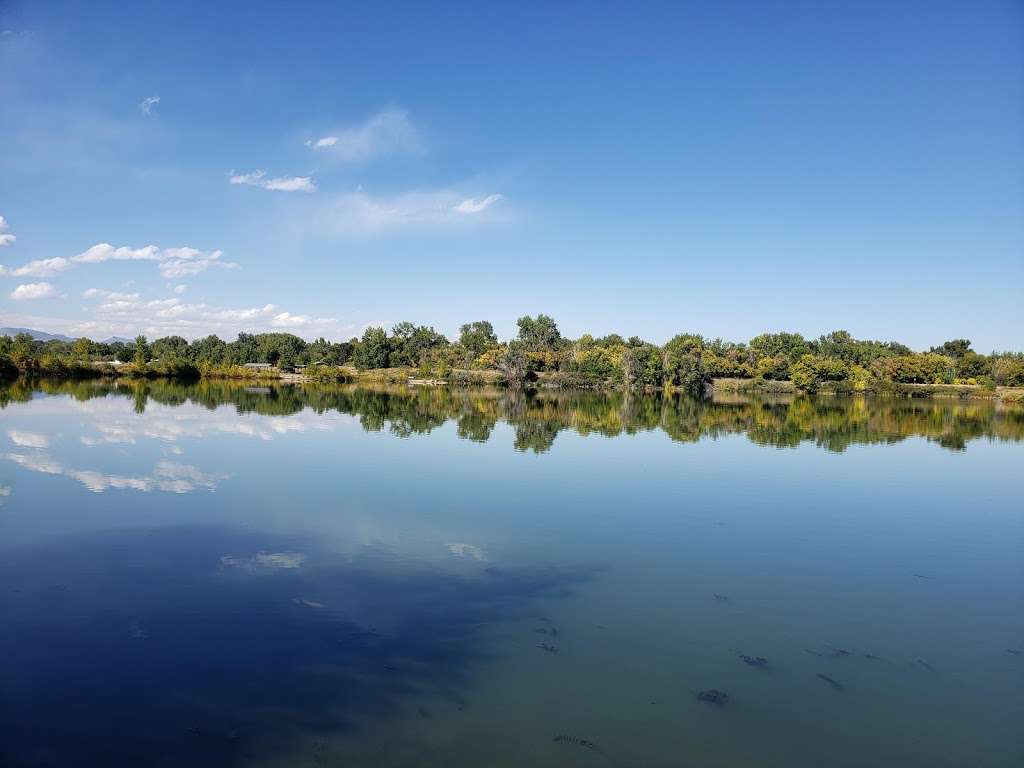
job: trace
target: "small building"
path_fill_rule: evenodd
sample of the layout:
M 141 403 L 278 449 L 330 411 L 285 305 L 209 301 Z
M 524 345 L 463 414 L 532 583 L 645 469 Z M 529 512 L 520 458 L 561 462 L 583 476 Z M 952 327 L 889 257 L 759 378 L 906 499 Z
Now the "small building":
M 275 367 L 269 363 L 247 363 L 242 366 L 245 368 L 253 370 L 268 371 Z

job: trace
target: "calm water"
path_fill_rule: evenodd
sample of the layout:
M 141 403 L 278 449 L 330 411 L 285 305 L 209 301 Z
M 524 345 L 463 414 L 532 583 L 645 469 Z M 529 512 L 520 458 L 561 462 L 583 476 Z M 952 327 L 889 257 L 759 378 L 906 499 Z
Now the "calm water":
M 1024 762 L 1024 653 L 1024 595 L 1024 412 L 983 403 L 827 399 L 691 401 L 560 394 L 250 387 L 219 384 L 110 386 L 90 383 L 0 389 L 0 766 L 1021 766 Z M 722 708 L 696 698 L 705 689 L 723 690 L 731 700 Z M 767 659 L 765 666 L 747 665 L 739 654 Z

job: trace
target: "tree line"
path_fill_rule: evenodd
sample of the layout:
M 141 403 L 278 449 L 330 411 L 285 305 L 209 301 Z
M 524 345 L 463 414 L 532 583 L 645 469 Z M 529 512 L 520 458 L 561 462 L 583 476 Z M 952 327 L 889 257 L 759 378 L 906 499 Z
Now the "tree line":
M 288 333 L 241 334 L 229 343 L 213 335 L 190 341 L 176 335 L 149 341 L 141 335 L 133 342 L 100 343 L 82 337 L 72 342 L 34 340 L 26 334 L 0 338 L 0 374 L 85 375 L 108 363 L 122 363 L 138 375 L 206 376 L 226 375 L 248 363 L 265 363 L 285 371 L 304 365 L 311 372 L 329 376 L 346 365 L 361 371 L 403 368 L 437 380 L 464 377 L 475 372 L 490 372 L 495 379 L 516 386 L 536 381 L 568 387 L 622 387 L 638 389 L 674 389 L 697 392 L 715 378 L 788 381 L 803 391 L 831 388 L 864 392 L 885 384 L 954 384 L 1024 387 L 1024 354 L 1011 352 L 977 353 L 968 339 L 954 339 L 920 352 L 894 341 L 859 340 L 841 329 L 810 340 L 795 332 L 764 333 L 744 342 L 730 342 L 682 332 L 661 346 L 636 337 L 584 335 L 575 339 L 562 336 L 554 319 L 541 314 L 518 318 L 516 338 L 500 342 L 490 322 L 478 321 L 463 324 L 456 341 L 429 327 L 401 321 L 389 331 L 381 327 L 368 327 L 361 337 L 344 342 L 307 341 Z

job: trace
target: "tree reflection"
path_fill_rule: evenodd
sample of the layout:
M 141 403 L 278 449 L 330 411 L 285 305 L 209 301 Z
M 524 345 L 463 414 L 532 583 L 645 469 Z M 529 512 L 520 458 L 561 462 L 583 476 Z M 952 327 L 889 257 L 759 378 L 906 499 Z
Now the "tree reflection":
M 167 407 L 191 403 L 213 410 L 231 404 L 240 415 L 287 416 L 309 409 L 316 413 L 337 412 L 356 416 L 365 431 L 387 431 L 402 438 L 428 433 L 452 420 L 461 438 L 481 442 L 489 440 L 499 420 L 514 428 L 514 446 L 518 451 L 548 452 L 562 431 L 609 436 L 659 430 L 674 441 L 687 442 L 741 433 L 760 446 L 792 447 L 809 442 L 829 451 L 841 452 L 852 444 L 887 444 L 918 436 L 951 450 L 964 450 L 969 441 L 984 438 L 1019 442 L 1024 436 L 1024 408 L 986 400 L 970 401 L 932 399 L 796 396 L 763 398 L 728 395 L 709 399 L 619 392 L 547 391 L 528 392 L 497 389 L 410 388 L 396 385 L 288 385 L 255 387 L 231 381 L 202 380 L 193 383 L 159 380 L 102 382 L 42 380 L 30 387 L 20 380 L 0 388 L 0 408 L 31 399 L 36 392 L 71 397 L 79 401 L 105 397 L 131 397 L 136 412 L 142 414 L 151 400 Z

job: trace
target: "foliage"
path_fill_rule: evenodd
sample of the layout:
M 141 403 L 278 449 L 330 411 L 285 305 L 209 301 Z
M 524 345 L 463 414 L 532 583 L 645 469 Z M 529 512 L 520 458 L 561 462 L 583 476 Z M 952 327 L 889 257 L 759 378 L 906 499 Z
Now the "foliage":
M 390 349 L 386 331 L 379 327 L 371 327 L 366 329 L 360 342 L 357 346 L 353 357 L 353 361 L 356 367 L 361 370 L 384 368 L 390 367 L 389 361 Z
M 842 381 L 848 378 L 849 370 L 847 364 L 841 359 L 834 357 L 823 357 L 811 354 L 806 354 L 790 367 L 790 379 L 799 388 L 812 392 L 816 391 L 823 382 L 833 382 Z
M 561 341 L 561 335 L 554 320 L 549 316 L 539 313 L 534 319 L 529 316 L 520 317 L 517 321 L 518 331 L 518 339 L 528 351 L 551 351 L 557 348 Z
M 498 340 L 491 323 L 487 321 L 477 321 L 461 325 L 459 343 L 470 360 L 475 360 L 489 350 L 498 346 Z
M 392 330 L 392 335 L 390 339 L 389 366 L 417 366 L 432 350 L 448 346 L 448 341 L 444 336 L 433 329 L 423 326 L 416 326 L 412 323 L 407 321 L 395 325 Z
M 710 380 L 756 380 L 758 388 L 842 391 L 846 392 L 899 391 L 899 387 L 917 387 L 920 394 L 937 385 L 1024 387 L 1024 354 L 1006 352 L 983 355 L 972 350 L 968 339 L 954 339 L 921 354 L 898 342 L 857 339 L 846 330 L 836 330 L 811 340 L 792 332 L 764 333 L 742 344 L 692 333 L 679 333 L 662 346 L 612 333 L 599 338 L 586 334 L 575 340 L 563 338 L 553 317 L 541 314 L 518 318 L 516 339 L 501 344 L 490 322 L 480 320 L 463 324 L 455 344 L 431 327 L 401 321 L 389 333 L 381 327 L 367 328 L 361 338 L 337 343 L 320 338 L 310 342 L 289 333 L 241 333 L 230 343 L 211 334 L 191 341 L 175 335 L 149 341 L 141 335 L 132 342 L 96 342 L 89 339 L 37 341 L 27 334 L 0 337 L 0 378 L 19 375 L 73 378 L 117 374 L 141 377 L 179 377 L 274 378 L 282 371 L 306 365 L 306 376 L 316 380 L 342 380 L 356 375 L 339 367 L 353 363 L 365 378 L 402 382 L 412 368 L 425 378 L 462 382 L 472 380 L 503 381 L 516 387 L 533 380 L 544 386 L 662 388 L 701 392 Z M 270 371 L 244 367 L 253 362 L 275 366 Z

